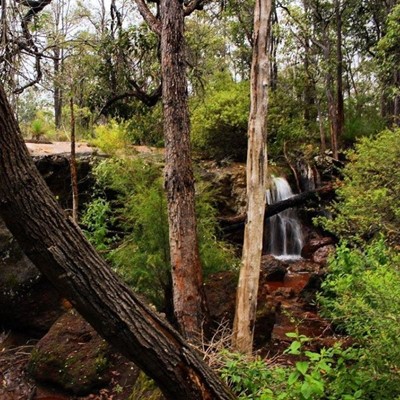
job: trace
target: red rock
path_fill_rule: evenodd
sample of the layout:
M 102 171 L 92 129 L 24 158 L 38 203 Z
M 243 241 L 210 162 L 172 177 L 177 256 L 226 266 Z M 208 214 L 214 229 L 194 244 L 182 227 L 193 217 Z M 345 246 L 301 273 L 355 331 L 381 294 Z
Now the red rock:
M 310 241 L 306 243 L 301 251 L 301 256 L 306 259 L 311 259 L 313 254 L 320 248 L 325 246 L 334 244 L 335 240 L 331 237 L 324 237 L 320 238 L 312 239 Z
M 327 245 L 320 248 L 313 254 L 312 259 L 315 262 L 321 265 L 326 265 L 328 259 L 330 255 L 334 253 L 335 249 L 335 246 L 331 245 Z

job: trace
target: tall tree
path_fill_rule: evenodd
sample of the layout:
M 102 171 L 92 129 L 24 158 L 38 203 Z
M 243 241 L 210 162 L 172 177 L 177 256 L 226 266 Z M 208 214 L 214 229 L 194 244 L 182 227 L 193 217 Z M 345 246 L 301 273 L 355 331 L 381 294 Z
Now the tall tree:
M 163 89 L 162 95 L 164 122 L 164 132 L 166 153 L 165 160 L 165 185 L 167 193 L 170 248 L 172 271 L 174 306 L 174 311 L 182 332 L 188 338 L 194 338 L 201 332 L 201 328 L 206 316 L 207 310 L 202 282 L 202 271 L 199 254 L 196 228 L 195 209 L 195 192 L 193 172 L 191 162 L 190 131 L 185 68 L 184 33 L 184 10 L 179 0 L 161 0 L 160 7 L 162 25 L 161 32 L 161 61 Z
M 63 211 L 59 206 L 35 167 L 20 133 L 12 110 L 7 101 L 2 85 L 0 86 L 0 214 L 25 253 L 37 267 L 53 284 L 62 295 L 69 299 L 78 311 L 105 339 L 129 359 L 133 361 L 158 384 L 167 399 L 176 400 L 226 400 L 235 398 L 212 371 L 203 363 L 196 352 L 172 327 L 138 299 L 130 290 L 114 273 L 88 242 L 78 227 Z
M 161 45 L 161 66 L 165 148 L 166 152 L 165 161 L 165 186 L 167 194 L 170 250 L 172 270 L 174 312 L 181 331 L 185 337 L 191 340 L 197 339 L 207 315 L 207 309 L 204 291 L 202 283 L 202 269 L 200 261 L 196 227 L 195 204 L 195 189 L 191 157 L 189 113 L 188 108 L 188 93 L 186 77 L 185 47 L 184 34 L 184 17 L 203 5 L 203 0 L 194 0 L 183 3 L 179 0 L 160 0 L 159 4 L 160 10 L 159 19 L 152 13 L 143 0 L 135 0 L 140 12 L 153 31 L 160 35 Z
M 233 344 L 236 349 L 245 353 L 251 353 L 254 333 L 254 326 L 256 318 L 257 298 L 262 249 L 267 177 L 266 171 L 267 165 L 266 140 L 266 120 L 268 108 L 268 92 L 270 85 L 270 58 L 269 54 L 271 35 L 270 26 L 271 22 L 272 0 L 256 0 L 254 14 L 253 50 L 251 73 L 251 106 L 248 129 L 248 148 L 246 169 L 247 189 L 247 220 L 245 228 L 242 262 L 238 286 L 233 333 Z

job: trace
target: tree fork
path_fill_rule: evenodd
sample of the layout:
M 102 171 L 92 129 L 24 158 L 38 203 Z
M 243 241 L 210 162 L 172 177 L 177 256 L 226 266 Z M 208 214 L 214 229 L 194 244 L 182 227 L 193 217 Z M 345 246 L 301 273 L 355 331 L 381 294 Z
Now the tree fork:
M 234 397 L 211 369 L 202 361 L 197 353 L 171 326 L 148 307 L 117 277 L 89 243 L 77 225 L 61 209 L 40 175 L 36 169 L 24 143 L 12 110 L 8 103 L 2 86 L 0 86 L 0 214 L 26 254 L 43 274 L 48 278 L 61 294 L 69 300 L 77 310 L 107 341 L 128 358 L 133 361 L 149 376 L 154 380 L 168 399 L 181 400 L 203 400 L 234 399 Z

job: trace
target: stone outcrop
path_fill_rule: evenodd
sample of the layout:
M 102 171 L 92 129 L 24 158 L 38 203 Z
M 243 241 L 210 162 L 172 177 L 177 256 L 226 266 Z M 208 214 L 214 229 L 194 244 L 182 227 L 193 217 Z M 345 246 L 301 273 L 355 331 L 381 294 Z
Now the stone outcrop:
M 41 274 L 21 250 L 2 220 L 0 220 L 0 327 L 22 331 L 34 337 L 39 337 L 45 333 L 59 316 L 64 312 L 63 301 L 50 283 Z M 69 157 L 69 143 L 42 144 L 34 143 L 27 143 L 28 148 L 38 169 L 64 209 L 71 208 L 71 191 Z M 90 171 L 97 156 L 93 149 L 83 144 L 78 144 L 77 153 L 80 200 L 83 201 L 91 195 L 91 189 L 93 182 Z
M 0 221 L 0 325 L 5 329 L 11 328 L 16 330 L 23 331 L 35 337 L 39 337 L 46 332 L 58 317 L 64 312 L 61 299 L 57 292 L 53 287 L 39 272 L 36 268 L 20 249 L 18 245 L 9 231 L 5 226 L 2 220 Z
M 102 387 L 108 386 L 113 379 L 116 386 L 118 377 L 114 372 L 119 364 L 124 364 L 126 384 L 123 388 L 120 384 L 121 390 L 127 390 L 127 394 L 132 390 L 132 386 L 139 373 L 138 368 L 120 355 L 113 352 L 111 347 L 96 332 L 89 324 L 74 311 L 70 311 L 58 319 L 48 332 L 38 343 L 31 354 L 28 369 L 37 382 L 53 384 L 76 395 L 84 395 L 93 392 Z
M 331 245 L 335 243 L 334 239 L 331 237 L 319 237 L 317 238 L 313 238 L 308 241 L 304 246 L 301 251 L 301 256 L 306 259 L 311 259 L 314 253 L 320 248 L 326 246 Z
M 278 259 L 271 255 L 263 255 L 261 261 L 261 280 L 270 281 L 283 281 L 287 272 L 288 267 L 287 263 L 283 261 Z

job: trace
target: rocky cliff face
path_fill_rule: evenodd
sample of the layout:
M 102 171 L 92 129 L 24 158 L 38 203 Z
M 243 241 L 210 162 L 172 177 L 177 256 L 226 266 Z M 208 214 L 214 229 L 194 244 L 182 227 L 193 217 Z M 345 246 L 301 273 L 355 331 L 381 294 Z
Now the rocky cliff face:
M 64 311 L 63 301 L 49 282 L 41 274 L 21 250 L 2 220 L 0 220 L 0 328 L 17 330 L 25 332 L 34 337 L 39 337 L 48 330 L 53 323 Z M 38 169 L 63 208 L 69 210 L 71 203 L 71 192 L 68 143 L 57 143 L 53 145 L 27 143 L 28 148 Z M 90 196 L 93 180 L 90 173 L 93 162 L 95 162 L 97 155 L 93 150 L 85 145 L 80 145 L 77 152 L 79 186 L 82 202 Z

